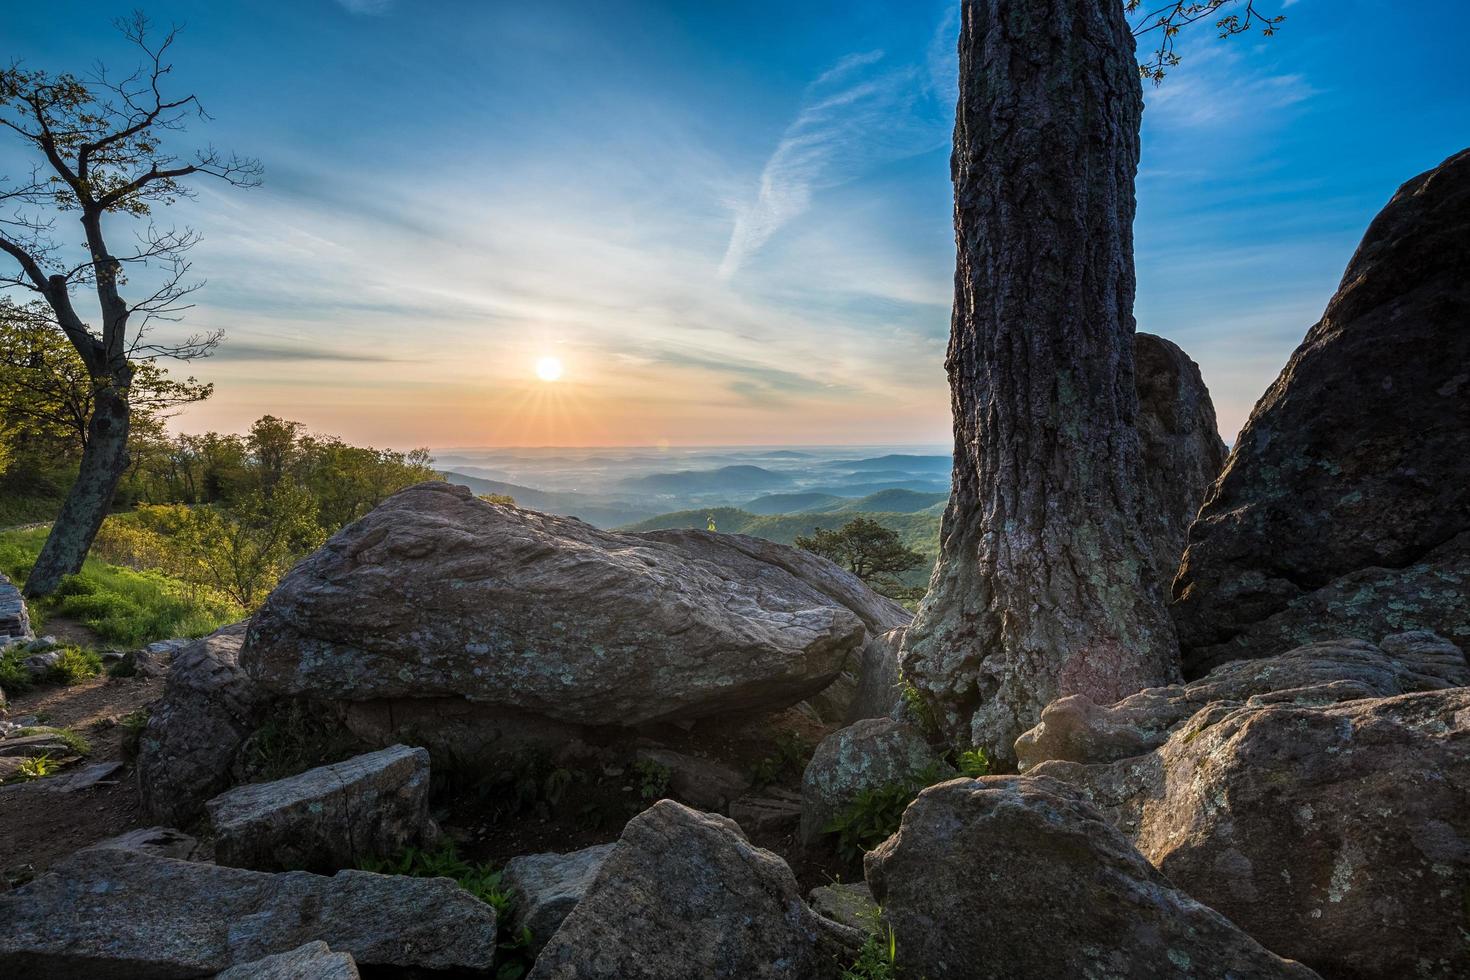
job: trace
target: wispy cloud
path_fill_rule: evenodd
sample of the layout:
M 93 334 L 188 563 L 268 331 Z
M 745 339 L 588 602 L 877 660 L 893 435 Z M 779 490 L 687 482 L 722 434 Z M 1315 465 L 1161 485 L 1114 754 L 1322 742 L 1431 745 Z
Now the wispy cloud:
M 887 63 L 883 50 L 852 53 L 821 74 L 806 88 L 798 110 L 762 169 L 754 200 L 737 207 L 731 236 L 719 269 L 720 279 L 728 280 L 784 226 L 808 210 L 815 193 L 853 180 L 881 164 L 930 150 L 948 139 L 948 122 L 935 97 L 936 85 L 944 85 L 943 57 L 930 56 L 924 65 Z

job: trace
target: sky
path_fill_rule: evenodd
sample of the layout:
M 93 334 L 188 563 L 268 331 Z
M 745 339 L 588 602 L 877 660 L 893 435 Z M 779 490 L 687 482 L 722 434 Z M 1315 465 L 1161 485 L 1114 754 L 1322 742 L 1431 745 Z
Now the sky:
M 950 436 L 949 395 L 942 365 L 949 324 L 954 254 L 948 157 L 956 88 L 954 0 L 711 2 L 391 0 L 174 0 L 144 4 L 155 22 L 183 24 L 169 83 L 199 95 L 210 116 L 181 138 L 261 158 L 265 183 L 249 191 L 203 181 L 163 219 L 201 232 L 190 275 L 207 281 L 181 330 L 224 329 L 227 338 L 213 358 L 171 368 L 216 383 L 215 396 L 173 420 L 180 431 L 239 431 L 269 413 L 360 443 L 385 446 L 945 444 Z M 1147 85 L 1136 223 L 1138 328 L 1174 339 L 1200 364 L 1228 441 L 1324 307 L 1367 224 L 1400 184 L 1462 148 L 1470 131 L 1470 30 L 1448 0 L 1279 0 L 1287 19 L 1277 37 L 1218 40 L 1206 25 L 1181 38 L 1182 64 L 1157 88 Z M 98 60 L 123 69 L 137 60 L 110 25 L 141 0 L 6 0 L 0 51 L 36 69 L 84 71 Z M 558 381 L 540 380 L 535 365 L 549 357 L 562 362 Z M 15 172 L 14 148 L 0 143 L 0 172 Z

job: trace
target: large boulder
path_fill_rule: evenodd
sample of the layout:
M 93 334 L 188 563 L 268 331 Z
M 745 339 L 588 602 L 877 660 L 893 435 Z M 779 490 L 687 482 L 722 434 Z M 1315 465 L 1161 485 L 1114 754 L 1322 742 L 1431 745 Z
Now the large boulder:
M 1213 404 L 1197 364 L 1179 347 L 1165 338 L 1141 332 L 1134 334 L 1135 382 L 1139 404 L 1137 423 L 1140 438 L 1145 499 L 1143 530 L 1149 542 L 1157 575 L 1166 588 L 1175 575 L 1186 544 L 1188 530 L 1197 515 L 1209 487 L 1222 472 L 1228 449 L 1219 434 Z
M 1470 947 L 1464 940 L 1466 900 L 1470 893 L 1470 688 L 1454 688 L 1315 706 L 1287 702 L 1240 705 L 1218 702 L 1198 711 L 1153 753 L 1104 765 L 1046 761 L 1030 772 L 1067 780 L 1078 787 L 1133 839 L 1144 856 L 1180 888 L 1221 912 L 1273 951 L 1300 960 L 1327 976 L 1362 978 L 1448 978 L 1470 976 Z
M 1470 151 L 1463 151 L 1404 185 L 1371 224 L 1325 312 L 1254 409 L 1189 535 L 1188 549 L 1174 586 L 1174 611 L 1189 677 L 1229 660 L 1272 655 L 1306 642 L 1347 634 L 1366 639 L 1412 629 L 1430 629 L 1470 649 L 1470 274 Z
M 349 953 L 362 968 L 487 971 L 493 966 L 497 926 L 495 911 L 448 879 L 399 877 L 345 870 L 330 878 L 301 872 L 272 874 L 152 856 L 136 850 L 106 848 L 82 850 L 25 886 L 0 896 L 0 975 L 40 980 L 87 977 L 91 980 L 164 980 L 205 976 L 319 940 L 335 951 Z
M 918 730 L 905 723 L 886 718 L 862 720 L 828 735 L 817 747 L 803 774 L 802 791 L 801 840 L 809 845 L 818 841 L 826 825 L 863 792 L 895 784 L 914 785 L 922 774 L 934 775 L 933 782 L 952 772 Z
M 734 821 L 663 800 L 631 820 L 587 891 L 538 958 L 529 980 L 664 980 L 758 978 L 768 980 L 820 980 L 839 976 L 841 964 L 862 941 L 860 932 L 819 917 L 804 903 L 792 872 L 778 856 L 749 844 Z
M 868 635 L 868 622 L 889 622 L 883 601 L 838 567 L 794 549 L 742 536 L 686 531 L 633 534 L 604 531 L 578 521 L 480 501 L 463 487 L 427 482 L 402 491 L 338 534 L 289 572 L 251 621 L 241 663 L 262 686 L 278 694 L 356 702 L 445 697 L 575 725 L 632 725 L 789 706 L 827 686 Z
M 1378 647 L 1364 640 L 1346 639 L 1309 644 L 1275 657 L 1230 662 L 1187 684 L 1147 689 L 1110 706 L 1099 706 L 1080 694 L 1058 699 L 1044 709 L 1039 724 L 1016 740 L 1015 750 L 1021 772 L 1047 759 L 1097 764 L 1142 755 L 1160 746 L 1199 710 L 1215 702 L 1260 703 L 1273 700 L 1301 704 L 1321 704 L 1470 685 L 1470 666 L 1459 647 L 1427 631 L 1387 636 Z
M 1311 978 L 1312 971 L 1278 957 L 1220 915 L 1175 888 L 1073 788 L 1057 781 L 1020 776 L 953 780 L 925 790 L 905 813 L 900 830 L 865 858 L 866 878 L 896 936 L 898 964 L 905 974 L 936 980 L 1030 977 L 1191 978 Z
M 530 932 L 529 950 L 534 954 L 539 952 L 582 898 L 615 845 L 603 844 L 564 854 L 550 853 L 518 856 L 507 862 L 503 871 L 503 882 L 515 899 L 511 912 L 511 927 L 515 934 L 524 929 Z
M 139 740 L 137 771 L 143 806 L 153 819 L 170 826 L 185 826 L 203 815 L 203 803 L 235 782 L 234 768 L 241 746 L 258 725 L 266 700 L 241 669 L 238 662 L 246 624 L 230 625 L 176 653 L 162 700 L 153 710 Z
M 219 864 L 262 870 L 303 870 L 323 872 L 359 865 L 363 860 L 396 855 L 409 847 L 419 845 L 435 833 L 428 813 L 429 753 L 424 749 L 399 745 L 324 766 L 282 780 L 238 786 L 209 801 L 206 805 L 215 835 L 215 859 Z

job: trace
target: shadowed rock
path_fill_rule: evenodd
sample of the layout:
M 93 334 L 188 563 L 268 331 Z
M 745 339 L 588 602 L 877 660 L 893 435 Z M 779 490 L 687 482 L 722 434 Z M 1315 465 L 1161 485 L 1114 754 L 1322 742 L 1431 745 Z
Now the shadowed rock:
M 137 770 L 143 805 L 152 818 L 168 825 L 185 826 L 203 814 L 203 803 L 233 783 L 232 771 L 241 745 L 257 725 L 265 699 L 239 668 L 239 654 L 246 624 L 230 625 L 176 653 L 163 698 L 153 710 L 139 741 Z
M 1346 639 L 1309 644 L 1275 657 L 1231 662 L 1188 684 L 1147 689 L 1110 706 L 1100 706 L 1079 695 L 1060 699 L 1047 706 L 1038 725 L 1017 739 L 1015 750 L 1022 771 L 1049 759 L 1099 764 L 1141 755 L 1163 744 L 1171 734 L 1199 710 L 1215 702 L 1321 704 L 1470 685 L 1470 668 L 1461 649 L 1432 633 L 1422 631 L 1386 637 L 1380 647 L 1362 640 Z
M 1470 947 L 1464 942 L 1465 902 L 1470 893 L 1470 688 L 1455 688 L 1318 706 L 1282 703 L 1240 706 L 1217 701 L 1191 717 L 1154 753 L 1103 765 L 1045 761 L 1030 771 L 1074 783 L 1135 841 L 1140 851 L 1178 887 L 1218 910 L 1270 948 L 1336 978 L 1448 978 L 1470 976 Z
M 215 857 L 219 864 L 262 870 L 293 870 L 326 871 L 359 865 L 364 859 L 393 856 L 433 835 L 428 809 L 429 755 L 425 749 L 400 745 L 317 768 L 286 779 L 239 786 L 209 801 L 206 805 L 215 834 Z
M 1213 404 L 1197 364 L 1176 344 L 1155 335 L 1139 332 L 1134 337 L 1135 381 L 1139 401 L 1138 418 L 1145 500 L 1142 528 L 1149 542 L 1159 580 L 1166 588 L 1177 572 L 1189 530 L 1211 485 L 1222 471 L 1228 450 L 1219 434 Z
M 838 977 L 843 961 L 862 943 L 862 934 L 816 915 L 802 900 L 794 875 L 778 856 L 749 844 L 734 821 L 663 800 L 630 821 L 593 883 L 538 958 L 530 980 L 663 980 L 761 978 L 768 980 L 819 980 Z
M 951 772 L 917 730 L 901 722 L 886 718 L 863 720 L 827 736 L 817 747 L 803 775 L 802 796 L 801 839 L 806 844 L 816 843 L 830 820 L 865 790 L 876 789 L 895 783 L 910 783 L 927 770 Z
M 607 843 L 564 854 L 539 854 L 519 856 L 506 863 L 503 873 L 504 883 L 516 898 L 511 914 L 513 933 L 528 928 L 532 936 L 530 950 L 534 954 L 539 952 L 582 898 L 613 849 L 613 845 Z
M 271 692 L 354 702 L 388 699 L 451 697 L 576 725 L 626 725 L 786 707 L 826 687 L 867 635 L 866 621 L 888 623 L 884 601 L 836 566 L 790 548 L 749 538 L 692 531 L 627 534 L 602 531 L 578 521 L 482 502 L 463 487 L 431 482 L 401 491 L 292 569 L 252 620 L 241 662 Z
M 1192 978 L 1313 978 L 1314 972 L 1273 954 L 1223 916 L 1170 885 L 1074 788 L 1052 780 L 1004 776 L 950 781 L 928 789 L 906 810 L 900 831 L 865 857 L 866 877 L 897 938 L 898 962 L 905 974 L 939 980 L 1033 977 Z
M 329 878 L 300 872 L 272 874 L 157 857 L 129 849 L 89 849 L 77 853 L 34 881 L 0 898 L 0 975 L 45 980 L 83 976 L 96 980 L 169 980 L 202 976 L 319 940 L 365 967 L 441 970 L 487 970 L 494 964 L 496 912 L 447 879 L 411 878 L 345 870 Z
M 1432 629 L 1464 648 L 1470 647 L 1470 273 L 1470 151 L 1464 151 L 1403 185 L 1370 226 L 1327 309 L 1255 407 L 1189 535 L 1188 549 L 1173 589 L 1173 613 L 1184 650 L 1186 676 L 1198 676 L 1224 661 L 1273 655 L 1303 643 L 1346 634 L 1366 639 L 1412 629 Z

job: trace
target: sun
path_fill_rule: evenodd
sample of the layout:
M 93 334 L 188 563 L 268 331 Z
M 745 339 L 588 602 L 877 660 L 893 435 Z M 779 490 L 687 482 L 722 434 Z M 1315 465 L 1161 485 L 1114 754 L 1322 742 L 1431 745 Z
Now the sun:
M 543 381 L 550 382 L 556 381 L 563 375 L 563 365 L 561 359 L 551 356 L 541 357 L 536 363 L 535 370 L 537 377 Z

